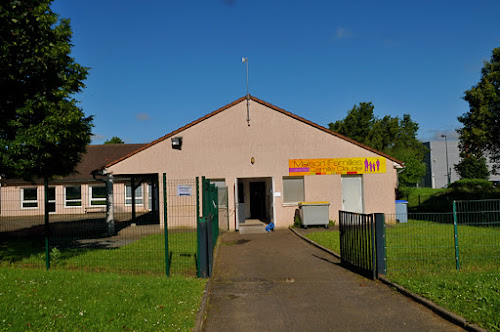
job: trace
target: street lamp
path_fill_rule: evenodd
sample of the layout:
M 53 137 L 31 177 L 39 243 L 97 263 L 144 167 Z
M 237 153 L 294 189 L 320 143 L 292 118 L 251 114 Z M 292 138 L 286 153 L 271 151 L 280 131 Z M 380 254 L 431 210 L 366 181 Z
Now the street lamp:
M 447 136 L 443 134 L 440 136 L 443 137 L 445 141 L 446 160 L 446 169 L 447 181 L 448 187 L 450 184 L 450 176 L 448 160 L 448 156 L 447 141 Z

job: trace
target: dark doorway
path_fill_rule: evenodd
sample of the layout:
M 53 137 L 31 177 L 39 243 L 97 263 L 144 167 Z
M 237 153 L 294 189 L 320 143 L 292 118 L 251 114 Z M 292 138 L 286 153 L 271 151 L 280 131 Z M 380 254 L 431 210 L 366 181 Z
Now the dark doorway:
M 250 209 L 251 219 L 255 219 L 264 220 L 266 217 L 266 204 L 265 197 L 266 199 L 265 190 L 266 187 L 265 182 L 250 182 Z

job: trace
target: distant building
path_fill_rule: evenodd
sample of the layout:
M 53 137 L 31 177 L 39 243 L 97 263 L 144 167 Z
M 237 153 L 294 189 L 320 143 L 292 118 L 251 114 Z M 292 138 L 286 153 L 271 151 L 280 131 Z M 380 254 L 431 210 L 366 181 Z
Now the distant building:
M 424 143 L 424 144 L 429 150 L 424 159 L 427 167 L 426 174 L 421 183 L 422 187 L 443 188 L 448 184 L 447 177 L 446 150 L 445 140 L 440 141 L 432 141 Z M 451 183 L 460 179 L 459 175 L 455 170 L 455 165 L 459 163 L 460 159 L 459 153 L 460 153 L 458 146 L 458 141 L 447 141 L 448 157 L 448 166 L 450 170 L 450 183 Z M 500 175 L 490 175 L 490 181 L 500 181 Z M 490 163 L 487 164 L 490 172 L 492 168 Z

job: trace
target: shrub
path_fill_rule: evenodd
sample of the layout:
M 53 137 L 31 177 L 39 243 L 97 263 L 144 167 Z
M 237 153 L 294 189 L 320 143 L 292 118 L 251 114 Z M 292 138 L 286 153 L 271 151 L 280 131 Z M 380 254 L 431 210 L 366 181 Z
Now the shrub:
M 301 222 L 300 217 L 296 215 L 294 219 L 294 225 L 295 227 L 299 227 L 301 226 Z
M 494 188 L 493 187 L 492 183 L 487 180 L 481 179 L 464 179 L 453 182 L 449 187 L 452 191 L 471 191 L 473 192 L 478 191 L 482 192 L 486 191 L 490 191 Z

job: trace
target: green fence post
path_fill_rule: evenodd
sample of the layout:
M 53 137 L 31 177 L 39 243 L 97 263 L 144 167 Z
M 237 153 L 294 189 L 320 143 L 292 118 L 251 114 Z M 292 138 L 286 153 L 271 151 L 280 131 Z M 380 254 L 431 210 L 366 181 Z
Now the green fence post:
M 45 237 L 45 243 L 46 265 L 46 269 L 49 270 L 50 268 L 50 260 L 49 239 L 50 233 L 49 218 L 48 197 L 48 180 L 46 177 L 44 180 L 44 215 Z
M 460 270 L 459 253 L 458 233 L 458 229 L 457 225 L 458 221 L 456 220 L 458 219 L 457 216 L 456 201 L 453 201 L 453 208 L 454 228 L 454 235 L 455 249 L 456 269 L 457 271 Z
M 196 211 L 197 233 L 197 258 L 196 262 L 197 268 L 197 277 L 201 279 L 201 265 L 200 267 L 201 261 L 201 238 L 200 211 L 200 205 L 199 184 L 199 177 L 196 177 Z
M 169 277 L 170 275 L 169 248 L 168 237 L 168 226 L 167 205 L 167 192 L 166 177 L 166 173 L 163 173 L 163 188 L 164 210 L 164 234 L 165 256 L 165 265 L 166 263 L 165 270 L 166 276 Z

